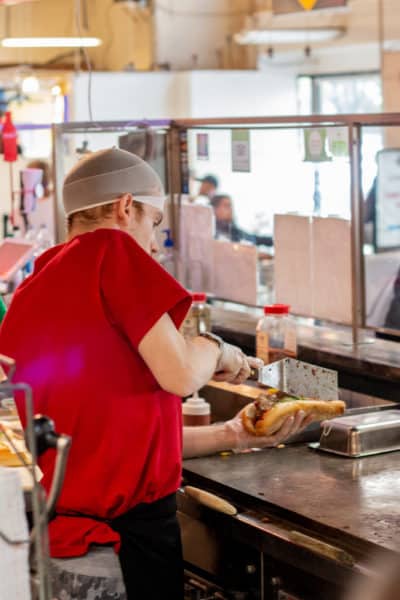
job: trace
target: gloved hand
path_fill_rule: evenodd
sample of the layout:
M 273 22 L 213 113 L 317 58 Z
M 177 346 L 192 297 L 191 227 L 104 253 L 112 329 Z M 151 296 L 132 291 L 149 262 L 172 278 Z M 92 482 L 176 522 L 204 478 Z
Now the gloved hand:
M 252 448 L 264 448 L 277 446 L 292 436 L 300 432 L 308 426 L 313 420 L 311 416 L 307 416 L 303 411 L 299 411 L 295 417 L 290 417 L 286 418 L 281 427 L 277 432 L 270 436 L 261 437 L 252 435 L 247 432 L 243 425 L 241 416 L 242 410 L 235 417 L 224 424 L 228 435 L 233 433 L 234 444 L 232 450 L 236 452 Z
M 263 366 L 263 361 L 259 359 L 251 357 L 246 357 L 240 348 L 227 343 L 223 343 L 221 355 L 217 365 L 217 368 L 213 378 L 216 381 L 224 381 L 235 384 L 241 384 L 247 379 L 248 379 L 251 373 L 251 368 L 259 368 Z

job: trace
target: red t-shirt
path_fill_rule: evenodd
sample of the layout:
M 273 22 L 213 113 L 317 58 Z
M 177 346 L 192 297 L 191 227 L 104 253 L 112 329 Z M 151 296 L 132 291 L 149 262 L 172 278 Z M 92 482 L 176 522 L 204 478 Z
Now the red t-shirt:
M 191 304 L 189 294 L 127 234 L 111 229 L 100 229 L 77 237 L 68 243 L 49 250 L 37 260 L 34 273 L 18 288 L 0 331 L 0 352 L 15 358 L 17 366 L 15 381 L 28 383 L 33 387 L 34 411 L 52 417 L 58 431 L 73 436 L 64 485 L 57 509 L 61 513 L 73 511 L 88 515 L 88 518 L 57 516 L 49 525 L 52 556 L 76 556 L 86 553 L 91 543 L 118 545 L 119 537 L 106 523 L 90 519 L 90 514 L 104 520 L 119 516 L 140 503 L 149 503 L 175 492 L 180 484 L 182 444 L 181 399 L 162 390 L 138 352 L 139 342 L 164 313 L 168 313 L 178 328 Z M 47 451 L 39 461 L 44 474 L 43 484 L 48 492 L 54 468 L 54 451 Z M 21 416 L 24 423 L 24 406 L 18 401 Z

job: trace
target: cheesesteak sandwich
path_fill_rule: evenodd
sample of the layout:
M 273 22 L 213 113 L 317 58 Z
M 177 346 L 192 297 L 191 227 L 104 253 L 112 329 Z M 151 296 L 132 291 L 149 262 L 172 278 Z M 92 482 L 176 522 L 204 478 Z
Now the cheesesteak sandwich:
M 243 409 L 242 414 L 243 425 L 248 432 L 257 436 L 268 436 L 273 434 L 278 431 L 287 417 L 294 416 L 297 412 L 302 411 L 307 415 L 312 416 L 313 420 L 317 421 L 321 421 L 342 415 L 345 409 L 345 403 L 338 400 L 327 401 L 291 395 L 274 389 L 270 389 L 261 395 L 253 402 L 249 404 Z

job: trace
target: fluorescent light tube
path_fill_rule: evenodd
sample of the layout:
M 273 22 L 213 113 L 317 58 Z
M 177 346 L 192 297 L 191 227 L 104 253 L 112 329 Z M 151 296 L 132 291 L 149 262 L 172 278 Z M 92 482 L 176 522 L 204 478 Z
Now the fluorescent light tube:
M 6 48 L 68 48 L 91 47 L 96 47 L 102 44 L 100 39 L 93 37 L 20 37 L 22 38 L 13 37 L 11 38 L 6 38 L 2 40 L 2 46 Z
M 286 29 L 277 29 L 251 30 L 243 31 L 235 35 L 235 41 L 240 44 L 247 45 L 264 45 L 287 44 L 306 44 L 311 43 L 332 41 L 344 33 L 344 28 L 333 27 L 332 28 Z

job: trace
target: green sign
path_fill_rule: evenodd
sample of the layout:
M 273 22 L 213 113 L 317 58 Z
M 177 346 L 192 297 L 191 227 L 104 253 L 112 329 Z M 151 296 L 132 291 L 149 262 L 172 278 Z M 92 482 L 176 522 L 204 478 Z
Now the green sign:
M 328 129 L 329 146 L 329 150 L 333 157 L 345 157 L 349 156 L 349 148 L 348 129 L 345 127 L 336 127 Z
M 231 143 L 232 165 L 232 172 L 250 172 L 250 131 L 247 129 L 233 129 L 231 132 Z
M 327 132 L 326 128 L 309 128 L 304 130 L 304 136 L 305 156 L 304 161 L 313 163 L 330 161 L 331 159 L 326 152 Z

